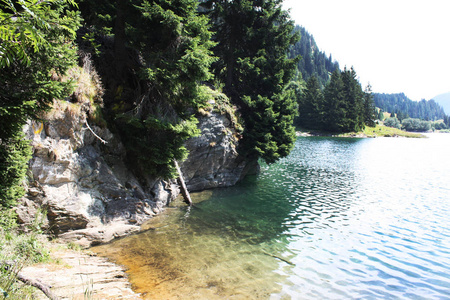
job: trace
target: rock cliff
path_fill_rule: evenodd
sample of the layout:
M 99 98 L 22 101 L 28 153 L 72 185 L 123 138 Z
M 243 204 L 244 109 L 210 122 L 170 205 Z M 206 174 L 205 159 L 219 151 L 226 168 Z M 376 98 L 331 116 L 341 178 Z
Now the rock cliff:
M 17 210 L 20 222 L 27 223 L 40 207 L 44 208 L 47 214 L 47 229 L 63 240 L 76 242 L 84 246 L 105 242 L 139 230 L 139 225 L 154 215 L 160 213 L 167 204 L 179 194 L 179 188 L 174 181 L 145 178 L 137 178 L 124 162 L 126 151 L 120 140 L 106 128 L 89 121 L 89 112 L 92 108 L 89 102 L 82 104 L 63 101 L 55 101 L 53 110 L 45 116 L 43 123 L 29 122 L 25 129 L 27 136 L 31 140 L 34 151 L 33 157 L 29 164 L 29 184 L 27 196 L 23 198 Z M 230 115 L 214 109 L 214 101 L 212 101 L 212 110 L 199 117 L 200 136 L 187 141 L 187 147 L 190 151 L 189 157 L 181 165 L 189 189 L 195 191 L 204 189 L 234 185 L 246 172 L 248 164 L 240 158 L 236 151 L 238 136 Z
M 186 146 L 190 153 L 187 159 L 183 162 L 181 167 L 189 190 L 196 191 L 214 188 L 231 186 L 237 183 L 245 173 L 247 162 L 240 158 L 236 150 L 238 142 L 238 133 L 232 121 L 232 117 L 229 113 L 217 111 L 215 100 L 210 100 L 213 107 L 211 111 L 203 115 L 198 117 L 199 123 L 198 128 L 202 131 L 199 137 L 188 139 Z

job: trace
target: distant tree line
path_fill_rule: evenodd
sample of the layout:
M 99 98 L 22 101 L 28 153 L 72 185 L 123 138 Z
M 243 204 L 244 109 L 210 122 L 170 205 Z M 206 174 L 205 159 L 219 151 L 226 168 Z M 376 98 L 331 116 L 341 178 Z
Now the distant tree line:
M 306 81 L 312 76 L 316 76 L 321 88 L 325 86 L 329 80 L 331 75 L 334 71 L 339 69 L 339 65 L 338 62 L 333 60 L 331 55 L 327 56 L 324 52 L 320 51 L 312 35 L 303 27 L 296 25 L 294 31 L 300 35 L 301 39 L 292 46 L 289 51 L 289 57 L 294 58 L 300 55 L 301 59 L 297 63 L 297 73 L 299 77 Z
M 376 112 L 370 86 L 363 91 L 356 74 L 353 68 L 349 70 L 345 68 L 344 71 L 335 70 L 325 88 L 321 89 L 319 82 L 316 76 L 311 76 L 306 84 L 306 88 L 302 92 L 299 97 L 299 116 L 297 119 L 297 125 L 310 129 L 326 131 L 338 133 L 345 132 L 360 131 L 366 126 L 375 126 Z
M 400 121 L 407 118 L 415 118 L 430 121 L 444 119 L 445 113 L 442 107 L 437 103 L 433 100 L 429 100 L 413 101 L 407 97 L 404 93 L 392 94 L 384 94 L 374 93 L 375 106 L 381 109 L 386 112 L 395 113 Z

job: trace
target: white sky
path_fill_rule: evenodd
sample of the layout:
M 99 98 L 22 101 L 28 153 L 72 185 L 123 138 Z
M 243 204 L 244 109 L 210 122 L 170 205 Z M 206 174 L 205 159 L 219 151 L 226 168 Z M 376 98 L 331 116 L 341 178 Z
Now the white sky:
M 353 66 L 363 87 L 370 83 L 374 92 L 387 93 L 404 93 L 413 100 L 428 99 L 443 93 L 450 92 L 450 0 L 284 0 L 283 8 L 291 8 L 291 16 L 295 23 L 304 27 L 314 38 L 319 48 L 339 62 L 341 68 Z

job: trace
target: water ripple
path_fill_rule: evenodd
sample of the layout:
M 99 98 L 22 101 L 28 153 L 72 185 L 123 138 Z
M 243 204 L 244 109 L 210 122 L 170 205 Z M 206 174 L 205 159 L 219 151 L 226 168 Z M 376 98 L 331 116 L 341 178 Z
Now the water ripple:
M 427 139 L 418 140 L 402 139 L 365 139 L 299 138 L 292 154 L 275 165 L 263 166 L 260 176 L 247 179 L 241 186 L 209 192 L 208 200 L 197 204 L 188 214 L 184 205 L 179 207 L 163 225 L 152 223 L 153 230 L 104 246 L 119 263 L 128 266 L 133 285 L 149 299 L 413 299 L 450 299 L 450 215 L 449 177 L 450 163 L 447 152 L 450 147 L 450 135 L 440 135 Z

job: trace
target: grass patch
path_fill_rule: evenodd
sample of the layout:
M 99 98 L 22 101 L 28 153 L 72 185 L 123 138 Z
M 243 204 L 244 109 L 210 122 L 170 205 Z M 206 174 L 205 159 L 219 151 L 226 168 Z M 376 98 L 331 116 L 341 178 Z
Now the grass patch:
M 359 132 L 352 132 L 348 133 L 334 134 L 329 132 L 311 131 L 300 127 L 296 127 L 296 131 L 298 132 L 298 135 L 302 135 L 309 136 L 307 135 L 320 136 L 348 137 L 396 137 L 419 138 L 426 138 L 426 136 L 422 134 L 418 133 L 409 132 L 398 129 L 377 124 L 376 127 L 368 127 L 366 126 L 364 130 Z
M 342 134 L 338 136 L 347 137 L 355 136 L 370 137 L 396 137 L 419 138 L 425 138 L 424 134 L 408 132 L 399 129 L 377 124 L 376 127 L 366 127 L 362 132 L 354 133 L 356 132 Z

